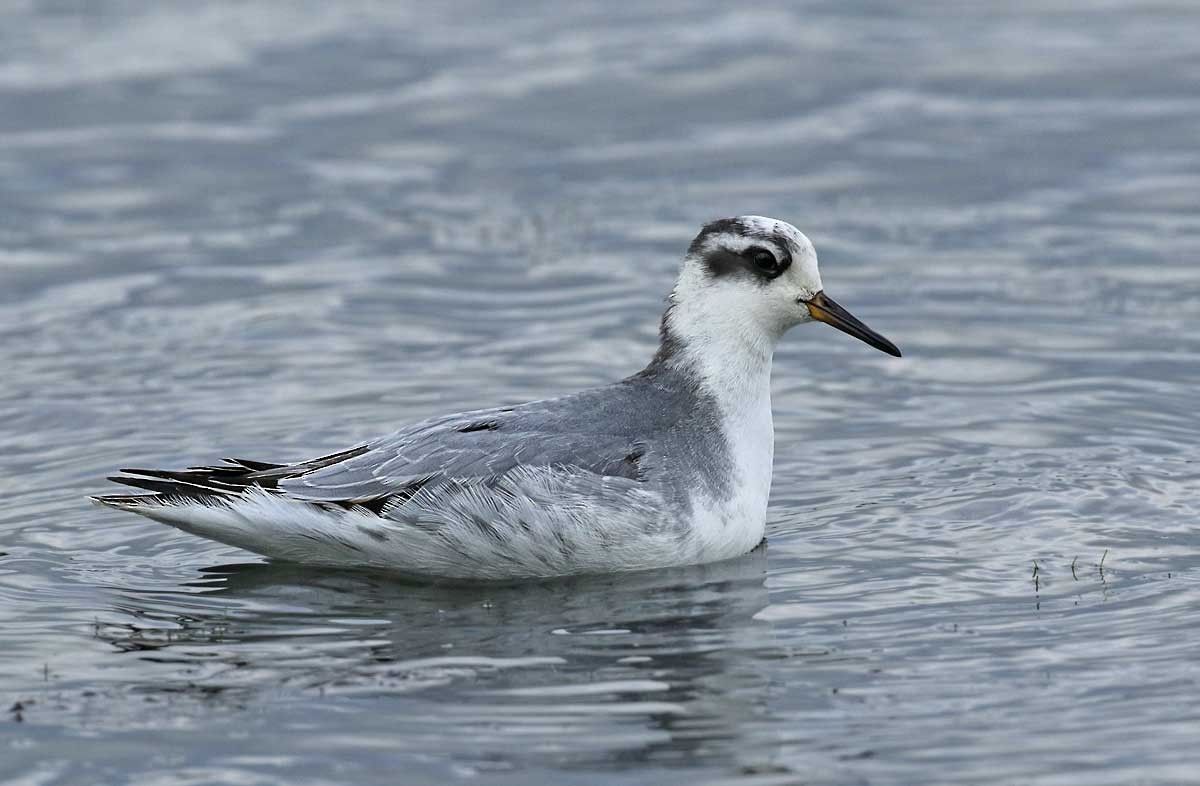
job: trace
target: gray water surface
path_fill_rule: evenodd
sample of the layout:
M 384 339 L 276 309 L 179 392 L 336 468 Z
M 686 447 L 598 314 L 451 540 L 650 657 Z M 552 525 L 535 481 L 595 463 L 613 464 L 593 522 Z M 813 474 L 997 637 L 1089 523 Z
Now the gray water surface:
M 0 11 L 0 776 L 3 784 L 808 784 L 1151 784 L 1200 782 L 1200 341 L 1200 11 L 1193 2 L 661 4 L 653 11 L 607 3 L 207 3 L 12 3 Z M 511 587 L 419 587 L 382 577 L 301 570 L 85 503 L 117 466 L 183 466 L 228 455 L 291 461 L 329 452 L 439 412 L 527 400 L 618 379 L 652 355 L 658 315 L 683 248 L 703 220 L 745 212 L 792 220 L 816 241 L 829 293 L 906 350 L 894 360 L 819 324 L 794 330 L 778 352 L 774 383 L 777 447 L 768 545 L 737 561 L 688 569 Z

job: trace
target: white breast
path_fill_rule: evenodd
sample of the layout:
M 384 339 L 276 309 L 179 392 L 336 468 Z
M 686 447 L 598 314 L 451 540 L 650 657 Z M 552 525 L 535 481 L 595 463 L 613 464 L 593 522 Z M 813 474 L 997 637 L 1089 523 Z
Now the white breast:
M 725 417 L 724 432 L 730 452 L 732 476 L 725 495 L 718 499 L 699 492 L 692 500 L 694 533 L 700 558 L 706 560 L 724 559 L 746 553 L 763 540 L 773 464 L 773 423 L 769 391 L 764 384 L 762 392 L 740 401 L 738 407 L 723 407 Z
M 713 284 L 699 263 L 685 266 L 672 296 L 673 306 L 667 314 L 667 330 L 681 341 L 680 358 L 676 361 L 698 377 L 706 393 L 714 398 L 719 408 L 731 466 L 729 482 L 717 498 L 710 498 L 705 491 L 695 491 L 691 501 L 696 562 L 739 556 L 755 547 L 763 538 L 773 459 L 773 429 L 770 395 L 771 364 L 775 345 L 788 324 L 779 317 L 777 306 L 757 284 Z M 793 314 L 797 305 L 789 295 L 785 312 Z

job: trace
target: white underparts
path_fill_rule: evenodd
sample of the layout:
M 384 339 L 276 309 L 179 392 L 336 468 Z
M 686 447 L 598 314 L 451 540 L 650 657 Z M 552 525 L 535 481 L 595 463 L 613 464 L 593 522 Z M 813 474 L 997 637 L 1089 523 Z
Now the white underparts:
M 465 482 L 418 495 L 380 515 L 364 510 L 320 506 L 259 490 L 206 501 L 174 501 L 168 504 L 133 506 L 124 508 L 194 534 L 282 560 L 335 567 L 376 568 L 422 578 L 511 579 L 645 569 L 708 560 L 690 531 L 664 514 L 663 499 L 634 480 L 552 468 L 518 467 L 491 485 Z
M 696 533 L 706 552 L 731 556 L 753 548 L 763 537 L 772 473 L 774 436 L 770 392 L 772 356 L 781 331 L 762 328 L 763 323 L 774 324 L 755 311 L 757 304 L 750 291 L 740 298 L 734 293 L 700 293 L 676 303 L 668 318 L 668 329 L 680 345 L 679 355 L 671 361 L 689 366 L 702 382 L 706 392 L 715 399 L 721 414 L 723 436 L 729 450 L 733 475 L 728 486 L 732 494 L 719 500 L 698 495 L 692 499 Z

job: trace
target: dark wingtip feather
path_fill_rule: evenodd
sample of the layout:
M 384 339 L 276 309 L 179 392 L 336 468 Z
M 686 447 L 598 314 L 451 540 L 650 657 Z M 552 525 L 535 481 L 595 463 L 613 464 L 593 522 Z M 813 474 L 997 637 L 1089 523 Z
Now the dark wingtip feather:
M 285 465 L 281 464 L 234 458 L 224 458 L 223 461 L 235 465 L 243 467 L 251 471 L 260 472 L 283 468 Z
M 217 495 L 224 493 L 222 489 L 202 486 L 175 479 L 166 479 L 150 476 L 131 477 L 121 476 L 112 476 L 107 479 L 117 483 L 161 494 L 178 497 L 199 498 Z
M 148 495 L 93 495 L 88 498 L 94 504 L 119 509 L 123 509 L 158 504 L 164 498 L 157 494 Z
M 97 497 L 97 503 L 120 507 L 166 504 L 170 501 L 186 500 L 214 503 L 251 491 L 274 493 L 283 493 L 278 484 L 281 479 L 295 477 L 360 455 L 370 449 L 365 444 L 353 448 L 297 464 L 287 465 L 233 458 L 226 458 L 223 465 L 192 467 L 186 470 L 168 470 L 141 468 L 121 468 L 121 475 L 109 476 L 108 481 L 149 491 L 154 494 L 138 497 Z

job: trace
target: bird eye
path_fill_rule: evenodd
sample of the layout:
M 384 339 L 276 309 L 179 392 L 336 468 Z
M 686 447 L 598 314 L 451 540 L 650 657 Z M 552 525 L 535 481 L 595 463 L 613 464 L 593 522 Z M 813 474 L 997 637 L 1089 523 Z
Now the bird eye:
M 758 270 L 765 273 L 772 273 L 776 271 L 778 264 L 773 254 L 765 250 L 760 249 L 753 252 L 751 256 L 751 261 Z

